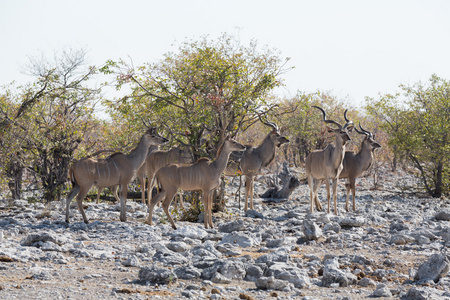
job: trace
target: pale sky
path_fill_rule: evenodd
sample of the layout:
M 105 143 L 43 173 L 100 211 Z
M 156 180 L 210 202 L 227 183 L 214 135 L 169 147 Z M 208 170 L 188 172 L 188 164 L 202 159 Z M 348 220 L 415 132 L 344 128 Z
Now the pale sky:
M 239 37 L 243 45 L 248 45 L 250 40 L 257 40 L 260 45 L 279 50 L 282 57 L 290 57 L 289 66 L 296 67 L 284 76 L 286 88 L 278 92 L 280 96 L 294 96 L 297 91 L 312 92 L 319 90 L 327 91 L 356 105 L 362 102 L 365 96 L 377 97 L 378 93 L 392 93 L 399 90 L 398 85 L 427 81 L 433 73 L 450 81 L 450 1 L 442 0 L 417 1 L 413 0 L 340 1 L 336 0 L 321 1 L 285 0 L 272 1 L 198 0 L 122 1 L 110 0 L 0 0 L 0 85 L 5 85 L 15 80 L 21 84 L 34 79 L 21 73 L 22 67 L 27 64 L 29 56 L 38 57 L 42 52 L 51 58 L 55 51 L 69 48 L 78 49 L 86 47 L 88 63 L 92 65 L 100 65 L 109 59 L 132 59 L 135 66 L 148 62 L 156 62 L 163 58 L 162 54 L 179 49 L 174 46 L 188 40 L 197 40 L 207 35 L 212 39 L 225 33 Z

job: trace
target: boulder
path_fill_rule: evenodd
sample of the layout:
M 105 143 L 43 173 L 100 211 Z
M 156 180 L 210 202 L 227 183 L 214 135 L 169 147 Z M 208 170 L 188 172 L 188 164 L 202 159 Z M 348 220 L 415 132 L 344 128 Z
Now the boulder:
M 219 225 L 218 229 L 220 232 L 229 233 L 237 231 L 244 231 L 248 228 L 247 227 L 243 219 L 237 219 L 237 220 Z
M 435 300 L 446 299 L 439 294 L 443 293 L 436 290 L 428 287 L 420 287 L 412 286 L 414 287 L 410 288 L 406 294 L 405 299 L 412 300 Z
M 222 239 L 221 244 L 224 243 L 228 243 L 234 246 L 242 247 L 243 248 L 255 246 L 259 245 L 261 242 L 261 235 L 259 234 L 250 233 L 234 232 L 230 232 L 232 233 L 225 234 Z
M 218 271 L 227 278 L 230 279 L 236 280 L 240 280 L 244 278 L 246 274 L 244 263 L 240 261 L 236 261 L 226 260 L 222 266 L 220 267 Z
M 365 218 L 358 216 L 348 216 L 350 217 L 346 217 L 339 222 L 340 226 L 344 228 L 345 227 L 361 227 L 367 224 L 367 220 Z
M 156 261 L 160 262 L 168 266 L 178 265 L 182 265 L 188 263 L 188 259 L 182 255 L 178 253 L 173 252 L 169 250 L 158 250 L 153 256 L 153 260 Z
M 415 241 L 415 238 L 409 235 L 405 234 L 394 234 L 393 236 L 392 234 L 389 240 L 389 244 L 404 245 Z
M 292 289 L 291 285 L 288 281 L 276 279 L 275 278 L 271 276 L 272 277 L 262 277 L 257 279 L 255 283 L 256 287 L 256 288 L 266 290 L 270 289 L 275 290 L 284 291 L 288 291 Z
M 180 236 L 193 239 L 204 239 L 208 234 L 203 228 L 195 226 L 182 226 L 171 232 L 171 235 L 176 236 Z
M 193 266 L 183 266 L 178 268 L 174 271 L 178 278 L 180 279 L 189 280 L 196 279 L 200 278 L 201 274 L 201 271 L 197 268 Z
M 135 255 L 131 255 L 128 259 L 121 263 L 125 266 L 128 267 L 138 267 L 140 266 L 140 262 L 139 258 Z
M 440 278 L 444 277 L 448 272 L 450 268 L 450 263 L 449 258 L 442 254 L 433 254 L 428 260 L 420 265 L 417 271 L 415 278 L 419 283 L 429 281 L 431 280 L 435 282 L 438 282 Z
M 212 276 L 211 281 L 214 283 L 223 284 L 227 284 L 231 283 L 231 280 L 227 277 L 223 275 L 220 273 L 216 273 Z
M 21 243 L 24 246 L 34 246 L 35 244 L 36 243 L 41 242 L 45 242 L 49 241 L 60 246 L 66 243 L 67 239 L 60 234 L 50 231 L 47 232 L 41 232 L 28 234 L 25 239 L 22 240 Z
M 305 236 L 306 240 L 317 240 L 321 237 L 323 236 L 322 230 L 320 228 L 317 224 L 312 221 L 306 220 L 303 223 L 304 230 L 303 232 Z
M 161 268 L 154 266 L 156 265 L 152 265 L 147 267 L 142 267 L 139 271 L 138 276 L 140 281 L 145 283 L 148 282 L 155 284 L 155 283 L 162 284 L 168 284 L 176 281 L 177 277 L 175 273 L 171 270 L 165 268 Z
M 339 267 L 339 263 L 337 257 L 332 259 L 326 260 L 324 266 L 323 270 L 322 285 L 328 287 L 337 282 L 341 287 L 345 287 L 357 283 L 357 277 L 353 274 L 349 272 L 342 271 Z
M 388 285 L 382 284 L 378 284 L 376 288 L 374 292 L 373 291 L 373 296 L 376 297 L 392 297 L 392 293 L 391 292 L 387 286 Z
M 450 221 L 450 211 L 441 211 L 439 212 L 435 215 L 435 219 L 441 221 L 439 220 L 446 221 Z

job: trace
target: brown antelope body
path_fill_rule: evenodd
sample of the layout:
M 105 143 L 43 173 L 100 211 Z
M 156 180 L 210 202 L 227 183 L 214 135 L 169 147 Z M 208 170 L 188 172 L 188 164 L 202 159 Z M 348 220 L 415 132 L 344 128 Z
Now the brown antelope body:
M 202 199 L 205 211 L 204 224 L 206 229 L 209 226 L 213 229 L 212 216 L 212 191 L 220 185 L 220 176 L 224 170 L 227 164 L 229 156 L 232 151 L 244 151 L 246 147 L 229 138 L 227 138 L 219 150 L 216 158 L 213 162 L 205 158 L 199 159 L 196 163 L 187 165 L 171 164 L 163 167 L 156 172 L 156 177 L 161 186 L 161 190 L 151 202 L 149 211 L 148 222 L 151 226 L 152 222 L 152 215 L 154 207 L 158 202 L 163 201 L 162 206 L 169 221 L 174 229 L 177 229 L 168 209 L 173 198 L 179 189 L 186 191 L 202 190 Z
M 346 117 L 347 110 L 345 111 L 344 116 L 347 122 L 343 127 L 335 121 L 326 119 L 326 112 L 321 108 L 316 106 L 312 106 L 322 111 L 324 123 L 333 124 L 339 127 L 335 129 L 327 126 L 327 131 L 335 134 L 335 144 L 328 145 L 325 149 L 314 151 L 308 155 L 305 161 L 305 170 L 308 178 L 308 182 L 310 189 L 311 211 L 313 213 L 313 201 L 318 211 L 322 210 L 322 205 L 321 205 L 317 195 L 318 189 L 324 180 L 325 182 L 327 191 L 328 209 L 328 213 L 330 213 L 330 201 L 331 197 L 330 188 L 330 180 L 332 180 L 332 185 L 335 215 L 338 215 L 337 206 L 337 180 L 342 170 L 346 143 L 351 140 L 348 134 L 353 128 L 353 124 Z
M 373 151 L 382 146 L 374 140 L 374 135 L 369 131 L 364 130 L 359 124 L 361 131 L 355 129 L 359 134 L 363 134 L 364 138 L 362 142 L 361 147 L 358 153 L 354 153 L 353 151 L 347 151 L 344 156 L 342 173 L 340 173 L 339 178 L 347 178 L 349 183 L 346 183 L 346 211 L 349 211 L 349 201 L 350 191 L 352 192 L 353 206 L 353 211 L 356 211 L 355 198 L 356 191 L 356 187 L 355 183 L 357 178 L 361 176 L 371 165 L 373 160 Z
M 141 189 L 142 187 L 142 183 L 140 175 L 144 176 L 145 165 L 145 161 L 144 163 L 138 170 L 136 174 L 136 177 L 138 177 L 141 184 Z M 116 201 L 120 202 L 117 192 L 118 187 L 119 186 L 116 185 L 108 187 L 113 195 L 115 197 Z M 153 151 L 158 150 L 158 146 L 154 145 L 151 145 L 148 150 L 147 158 Z M 96 200 L 96 204 L 100 203 L 99 202 L 100 197 L 101 193 L 104 188 L 98 188 L 98 192 Z M 145 203 L 144 200 L 144 195 L 143 198 L 143 203 Z M 145 187 L 145 182 L 144 184 L 144 189 Z M 144 191 L 141 192 L 144 193 Z
M 127 186 L 143 163 L 146 157 L 150 145 L 159 145 L 168 142 L 166 138 L 157 135 L 156 130 L 152 128 L 148 130 L 142 137 L 137 147 L 130 154 L 116 153 L 105 159 L 97 159 L 89 158 L 80 160 L 76 162 L 70 167 L 69 172 L 70 179 L 73 183 L 73 187 L 67 198 L 66 205 L 66 222 L 69 223 L 69 208 L 72 200 L 76 195 L 77 205 L 83 217 L 84 222 L 89 223 L 82 206 L 82 201 L 92 186 L 94 185 L 100 188 L 119 186 L 119 192 L 118 196 L 120 204 L 120 221 L 126 221 L 126 206 Z
M 191 157 L 187 155 L 185 151 L 177 147 L 174 147 L 169 150 L 156 150 L 149 153 L 142 167 L 137 171 L 137 176 L 141 185 L 142 199 L 142 203 L 145 203 L 145 190 L 146 186 L 145 181 L 145 175 L 147 175 L 148 181 L 148 195 L 147 193 L 148 201 L 148 206 L 150 206 L 152 195 L 152 190 L 155 184 L 155 175 L 158 170 L 163 167 L 170 164 L 174 163 L 181 164 L 185 164 L 192 163 Z
M 240 161 L 231 163 L 227 168 L 224 175 L 233 176 L 237 176 L 239 169 L 245 177 L 245 200 L 244 211 L 248 211 L 248 204 L 247 200 L 249 197 L 249 203 L 250 209 L 253 209 L 254 181 L 255 176 L 261 172 L 261 169 L 269 165 L 275 157 L 276 148 L 285 143 L 289 143 L 288 139 L 280 134 L 278 126 L 274 123 L 270 122 L 264 122 L 265 125 L 272 127 L 272 130 L 258 147 L 247 146 L 247 147 Z

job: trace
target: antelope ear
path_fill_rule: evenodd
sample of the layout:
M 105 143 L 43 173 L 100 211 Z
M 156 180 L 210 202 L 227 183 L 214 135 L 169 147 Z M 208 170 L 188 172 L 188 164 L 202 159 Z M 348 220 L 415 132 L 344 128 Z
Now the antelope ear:
M 352 125 L 351 125 L 347 127 L 347 131 L 349 132 L 353 131 L 354 126 Z
M 334 132 L 334 129 L 332 127 L 326 126 L 326 130 L 331 133 L 332 132 Z

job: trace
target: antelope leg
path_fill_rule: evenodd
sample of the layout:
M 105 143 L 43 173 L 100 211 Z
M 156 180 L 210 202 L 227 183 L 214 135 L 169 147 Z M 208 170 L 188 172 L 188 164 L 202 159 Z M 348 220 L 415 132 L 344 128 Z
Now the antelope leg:
M 70 192 L 67 198 L 66 203 L 66 223 L 69 223 L 69 214 L 70 204 L 74 197 L 80 192 L 81 188 L 78 184 L 75 184 L 75 185 Z

